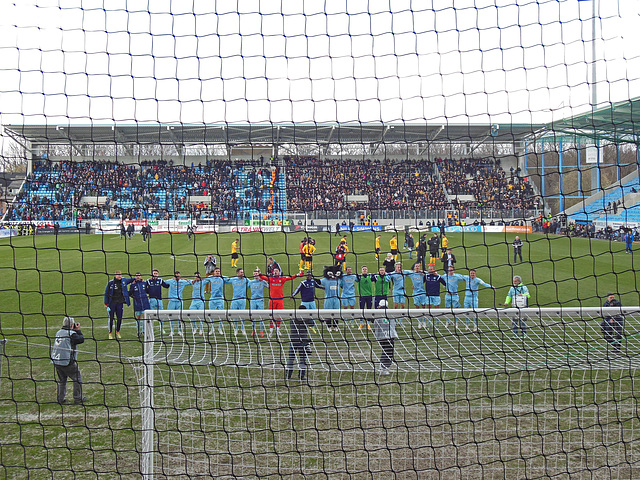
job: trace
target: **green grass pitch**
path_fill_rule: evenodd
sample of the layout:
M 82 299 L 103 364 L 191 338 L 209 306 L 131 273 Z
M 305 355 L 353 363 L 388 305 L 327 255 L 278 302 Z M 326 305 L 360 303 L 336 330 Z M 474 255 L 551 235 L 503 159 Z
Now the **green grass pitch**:
M 268 421 L 254 423 L 255 437 L 243 436 L 249 428 L 241 415 L 219 424 L 225 438 L 237 434 L 238 451 L 216 459 L 221 465 L 214 474 L 252 476 L 251 470 L 235 470 L 224 463 L 263 468 L 268 475 L 275 475 L 270 454 L 282 453 L 281 473 L 293 474 L 297 468 L 311 478 L 326 478 L 326 471 L 351 471 L 353 478 L 370 478 L 365 471 L 451 471 L 454 479 L 474 472 L 473 465 L 486 463 L 486 477 L 526 477 L 550 467 L 562 472 L 576 470 L 575 478 L 598 478 L 612 472 L 603 459 L 618 466 L 616 478 L 631 478 L 639 455 L 635 368 L 617 368 L 604 373 L 544 369 L 533 372 L 461 371 L 405 373 L 381 386 L 370 375 L 359 378 L 344 372 L 328 373 L 312 387 L 287 388 L 276 374 L 259 375 L 255 369 L 227 366 L 210 373 L 212 367 L 193 367 L 202 383 L 215 389 L 230 406 L 246 400 L 266 420 L 277 411 L 283 426 L 266 427 Z M 0 388 L 0 478 L 139 478 L 140 406 L 137 378 L 127 358 L 141 355 L 131 308 L 126 309 L 122 342 L 108 341 L 103 289 L 117 268 L 126 274 L 158 268 L 165 279 L 176 269 L 190 279 L 209 253 L 217 256 L 224 276 L 236 274 L 231 265 L 231 242 L 241 238 L 241 265 L 249 275 L 256 266 L 265 269 L 267 256 L 273 256 L 290 275 L 298 271 L 300 241 L 304 234 L 256 233 L 197 234 L 190 242 L 185 234 L 156 234 L 145 244 L 139 234 L 127 241 L 115 235 L 68 235 L 12 238 L 0 241 L 0 337 L 6 339 Z M 640 305 L 636 255 L 625 255 L 623 243 L 532 234 L 524 235 L 523 262 L 514 265 L 511 244 L 515 234 L 449 234 L 449 243 L 457 257 L 457 273 L 476 267 L 478 276 L 498 289 L 480 289 L 480 307 L 501 307 L 514 274 L 519 274 L 532 293 L 531 306 L 600 306 L 609 291 L 618 292 L 624 306 Z M 54 371 L 48 360 L 49 346 L 65 314 L 79 320 L 86 339 L 79 356 L 88 406 L 56 405 Z M 357 274 L 363 264 L 374 270 L 379 265 L 374 253 L 375 233 L 349 233 L 347 263 Z M 339 238 L 329 233 L 313 233 L 317 249 L 314 261 L 317 276 L 330 263 Z M 330 445 L 341 436 L 340 448 L 301 460 L 283 446 L 295 443 Z M 363 456 L 357 445 L 383 444 L 382 437 L 396 446 L 390 453 L 374 448 Z M 562 443 L 577 453 L 568 460 L 560 454 Z M 383 259 L 393 233 L 385 232 L 382 239 Z M 400 248 L 405 269 L 412 264 L 407 251 Z M 211 409 L 223 408 L 225 403 L 211 399 Z M 291 407 L 303 409 L 308 416 L 291 414 Z M 508 441 L 516 431 L 518 448 Z M 307 412 L 303 405 L 324 407 Z M 502 455 L 496 454 L 496 444 L 503 445 Z M 285 306 L 292 309 L 294 300 L 287 300 Z M 392 414 L 385 419 L 382 407 Z M 338 414 L 331 406 L 345 408 Z M 366 415 L 369 423 L 357 419 Z

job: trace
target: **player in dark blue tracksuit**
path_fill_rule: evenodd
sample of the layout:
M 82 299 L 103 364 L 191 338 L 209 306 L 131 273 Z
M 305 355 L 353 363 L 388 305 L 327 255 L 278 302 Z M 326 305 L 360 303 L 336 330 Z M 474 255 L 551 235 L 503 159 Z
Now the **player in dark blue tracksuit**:
M 133 298 L 134 306 L 134 313 L 136 320 L 138 338 L 144 333 L 144 325 L 141 320 L 145 310 L 150 310 L 150 304 L 148 296 L 148 283 L 142 279 L 141 272 L 136 272 L 133 282 L 129 284 L 129 295 L 132 300 Z
M 149 300 L 149 308 L 153 310 L 163 310 L 162 288 L 169 289 L 169 284 L 159 277 L 159 273 L 158 269 L 152 269 L 152 277 L 147 280 L 147 292 Z M 162 328 L 163 324 L 162 319 L 160 322 Z

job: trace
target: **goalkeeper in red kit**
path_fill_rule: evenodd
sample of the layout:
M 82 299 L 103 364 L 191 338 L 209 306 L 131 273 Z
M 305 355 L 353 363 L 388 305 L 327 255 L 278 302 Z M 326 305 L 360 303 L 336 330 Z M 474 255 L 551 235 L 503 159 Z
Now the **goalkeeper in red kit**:
M 284 297 L 283 288 L 286 282 L 290 281 L 298 277 L 302 277 L 305 273 L 301 270 L 298 274 L 291 276 L 281 276 L 279 268 L 273 268 L 273 274 L 268 276 L 264 275 L 260 275 L 260 279 L 267 281 L 269 285 L 269 310 L 279 310 L 284 309 Z M 277 335 L 280 335 L 280 331 L 281 319 L 276 319 L 276 328 Z M 274 323 L 272 319 L 270 322 L 270 330 L 269 337 L 271 337 L 273 333 Z

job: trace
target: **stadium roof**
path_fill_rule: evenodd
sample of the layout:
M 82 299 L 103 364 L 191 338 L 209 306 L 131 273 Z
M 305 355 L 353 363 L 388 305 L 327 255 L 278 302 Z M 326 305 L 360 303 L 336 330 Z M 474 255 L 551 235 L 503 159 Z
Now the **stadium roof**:
M 381 124 L 236 124 L 196 125 L 176 124 L 88 125 L 4 125 L 4 131 L 14 139 L 30 141 L 33 147 L 40 145 L 91 144 L 109 144 L 130 145 L 143 144 L 205 145 L 312 144 L 326 145 L 333 144 L 382 144 L 445 143 L 510 143 L 532 138 L 540 132 L 542 125 L 511 124 L 405 124 L 401 123 Z
M 544 137 L 561 136 L 570 136 L 609 140 L 616 143 L 621 142 L 627 142 L 638 143 L 640 135 L 640 96 L 636 98 L 613 104 L 603 108 L 553 122 L 546 126 L 547 133 Z

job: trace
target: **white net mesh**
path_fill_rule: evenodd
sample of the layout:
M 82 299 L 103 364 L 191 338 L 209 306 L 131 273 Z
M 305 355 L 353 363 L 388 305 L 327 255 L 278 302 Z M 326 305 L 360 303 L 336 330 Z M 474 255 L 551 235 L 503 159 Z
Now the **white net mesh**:
M 638 309 L 558 309 L 420 311 L 309 311 L 316 319 L 305 380 L 286 379 L 290 332 L 287 318 L 301 314 L 290 310 L 276 312 L 283 320 L 281 335 L 268 337 L 234 335 L 234 321 L 223 320 L 223 335 L 218 334 L 217 317 L 227 315 L 216 311 L 216 328 L 212 335 L 193 333 L 185 311 L 183 335 L 162 335 L 159 325 L 147 335 L 147 352 L 155 370 L 152 388 L 139 378 L 145 396 L 151 390 L 155 407 L 154 444 L 145 450 L 155 452 L 154 471 L 167 477 L 185 475 L 285 476 L 298 475 L 339 478 L 347 476 L 386 478 L 394 474 L 411 478 L 437 478 L 449 471 L 454 478 L 527 478 L 558 474 L 584 478 L 590 474 L 626 478 L 628 471 L 617 470 L 616 464 L 637 462 L 638 452 L 624 443 L 638 435 L 632 380 L 637 364 Z M 381 346 L 367 326 L 384 317 L 405 318 L 396 328 L 395 355 L 390 375 L 380 374 Z M 601 326 L 603 317 L 617 318 L 624 311 L 623 341 L 605 342 Z M 527 323 L 526 337 L 512 333 L 514 318 Z M 318 320 L 338 316 L 339 329 L 330 331 Z M 270 322 L 272 312 L 251 313 L 252 320 Z M 234 317 L 249 316 L 249 312 L 230 312 Z M 169 311 L 150 315 L 167 318 Z M 208 312 L 193 317 L 210 319 Z M 421 318 L 427 328 L 416 328 Z

